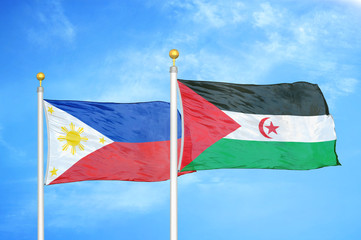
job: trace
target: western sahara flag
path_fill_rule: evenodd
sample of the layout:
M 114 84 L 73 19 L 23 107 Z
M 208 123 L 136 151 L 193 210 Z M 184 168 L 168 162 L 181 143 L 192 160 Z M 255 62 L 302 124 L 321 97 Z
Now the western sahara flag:
M 170 165 L 169 161 L 170 155 L 170 104 L 165 102 L 156 102 L 134 103 L 127 104 L 76 101 L 44 100 L 44 107 L 46 114 L 48 134 L 48 162 L 45 185 L 88 180 L 158 181 L 169 179 L 170 171 Z M 178 138 L 181 138 L 181 127 L 178 126 Z M 178 122 L 181 117 L 178 113 Z
M 333 118 L 329 113 L 328 107 L 321 91 L 317 85 L 304 82 L 289 84 L 261 85 L 245 85 L 215 82 L 178 80 L 183 109 L 184 125 L 184 148 L 181 166 L 181 171 L 229 168 L 251 168 L 274 169 L 307 170 L 329 166 L 340 165 L 335 150 L 336 137 Z

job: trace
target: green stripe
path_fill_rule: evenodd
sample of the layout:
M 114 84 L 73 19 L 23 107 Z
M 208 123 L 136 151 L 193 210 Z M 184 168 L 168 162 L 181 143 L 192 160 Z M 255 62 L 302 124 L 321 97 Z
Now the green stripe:
M 335 145 L 336 141 L 331 141 L 311 143 L 295 142 L 275 142 L 251 141 L 228 139 L 223 138 L 208 148 L 189 164 L 182 169 L 182 171 L 228 168 L 273 169 L 306 170 L 319 168 L 327 166 L 331 166 L 340 165 L 335 150 Z

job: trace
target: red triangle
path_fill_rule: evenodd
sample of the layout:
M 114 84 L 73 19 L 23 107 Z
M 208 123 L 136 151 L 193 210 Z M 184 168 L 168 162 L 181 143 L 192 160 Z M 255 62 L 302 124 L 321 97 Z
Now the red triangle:
M 170 141 L 161 141 L 159 142 L 134 143 L 114 142 L 99 149 L 93 152 L 81 159 L 48 185 L 55 184 L 91 180 L 117 180 L 130 181 L 151 182 L 168 180 L 170 176 L 170 156 L 169 152 L 170 148 Z M 178 176 L 189 173 L 191 171 L 179 173 Z M 180 149 L 180 140 L 178 140 L 178 149 Z
M 186 166 L 196 158 L 209 147 L 241 126 L 221 110 L 212 104 L 185 85 L 178 81 L 178 84 L 180 89 L 183 108 L 184 128 L 184 146 L 181 169 Z

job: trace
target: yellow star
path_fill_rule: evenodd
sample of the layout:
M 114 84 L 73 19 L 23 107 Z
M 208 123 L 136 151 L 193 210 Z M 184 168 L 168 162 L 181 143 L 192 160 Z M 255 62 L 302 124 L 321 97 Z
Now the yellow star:
M 106 140 L 103 138 L 105 137 L 101 138 L 100 139 L 100 143 L 104 144 Z
M 49 111 L 51 115 L 54 111 L 52 107 L 48 107 L 48 113 Z
M 52 177 L 53 175 L 57 176 L 57 173 L 58 169 L 54 169 L 56 168 L 54 166 L 53 170 L 50 171 Z

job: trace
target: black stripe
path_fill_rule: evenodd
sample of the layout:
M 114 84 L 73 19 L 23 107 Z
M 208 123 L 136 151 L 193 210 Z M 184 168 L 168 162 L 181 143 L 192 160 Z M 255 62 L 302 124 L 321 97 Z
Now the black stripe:
M 218 82 L 197 81 L 183 80 L 180 79 L 179 81 L 222 110 L 254 114 L 289 115 L 307 116 L 324 115 L 329 115 L 328 107 L 323 95 L 317 84 L 313 84 L 305 82 L 298 82 L 290 84 L 286 83 L 281 84 L 265 85 L 238 84 Z

